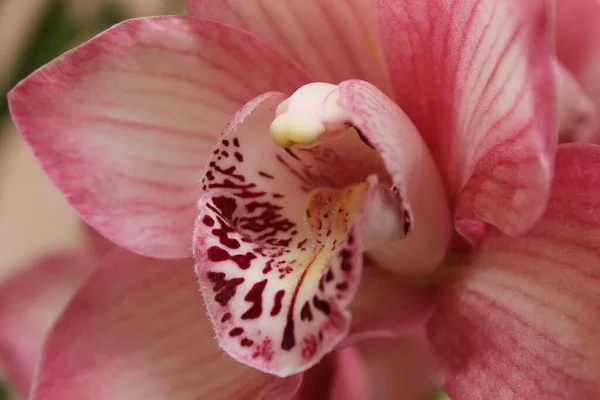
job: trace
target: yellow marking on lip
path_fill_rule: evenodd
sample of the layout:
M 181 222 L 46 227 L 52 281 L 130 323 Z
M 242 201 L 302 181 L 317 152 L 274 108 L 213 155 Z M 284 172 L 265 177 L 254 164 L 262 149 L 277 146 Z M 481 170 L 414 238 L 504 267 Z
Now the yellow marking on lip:
M 313 256 L 308 266 L 310 278 L 318 280 L 322 275 L 330 262 L 344 246 L 354 224 L 362 209 L 368 189 L 368 185 L 365 181 L 342 189 L 328 188 L 316 188 L 308 197 L 306 208 L 306 224 L 310 235 L 307 245 L 307 252 Z

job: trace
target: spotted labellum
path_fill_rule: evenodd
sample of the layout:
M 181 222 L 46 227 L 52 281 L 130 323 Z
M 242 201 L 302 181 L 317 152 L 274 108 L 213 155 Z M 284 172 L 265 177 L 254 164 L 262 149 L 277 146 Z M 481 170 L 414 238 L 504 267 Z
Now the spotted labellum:
M 393 134 L 383 135 L 373 128 L 363 113 L 338 106 L 341 91 L 362 89 L 376 93 L 376 89 L 357 81 L 339 85 L 315 83 L 303 87 L 288 99 L 282 94 L 266 94 L 246 106 L 225 131 L 209 162 L 203 179 L 194 246 L 198 272 L 207 306 L 221 342 L 232 355 L 263 370 L 285 376 L 312 365 L 336 346 L 349 331 L 350 319 L 347 307 L 357 289 L 362 269 L 362 253 L 396 243 L 411 232 L 411 206 L 403 201 L 402 162 L 411 162 L 409 158 L 385 150 L 398 147 Z M 429 188 L 441 188 L 440 178 L 434 173 L 429 176 Z M 393 103 L 379 94 L 380 106 L 392 110 Z M 439 213 L 447 212 L 442 202 Z

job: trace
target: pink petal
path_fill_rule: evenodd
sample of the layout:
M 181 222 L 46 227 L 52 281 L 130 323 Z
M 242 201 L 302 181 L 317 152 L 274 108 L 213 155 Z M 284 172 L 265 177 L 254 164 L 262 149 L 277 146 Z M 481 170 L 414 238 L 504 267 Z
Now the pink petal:
M 557 0 L 556 5 L 556 44 L 558 57 L 568 70 L 572 72 L 584 91 L 593 101 L 597 110 L 600 105 L 600 0 Z M 600 141 L 600 129 L 594 138 L 596 142 Z
M 352 314 L 352 322 L 349 334 L 342 346 L 373 338 L 395 338 L 412 333 L 421 328 L 431 316 L 435 309 L 436 297 L 436 290 L 432 287 L 425 285 L 418 286 L 399 278 L 393 274 L 375 266 L 371 261 L 366 259 L 359 288 L 349 308 Z
M 139 253 L 164 258 L 188 257 L 198 191 L 197 183 L 215 140 L 230 117 L 240 106 L 258 94 L 271 90 L 292 91 L 308 81 L 307 75 L 285 57 L 254 36 L 214 22 L 191 17 L 158 17 L 130 20 L 116 26 L 38 70 L 8 93 L 13 119 L 50 177 L 85 220 L 102 234 L 120 245 Z
M 418 333 L 391 340 L 374 340 L 366 341 L 358 346 L 359 354 L 363 361 L 366 377 L 368 381 L 372 400 L 418 400 L 433 399 L 438 387 L 436 371 L 433 358 L 423 330 Z
M 198 399 L 230 400 L 243 399 L 290 399 L 298 388 L 302 377 L 298 376 L 282 380 L 245 367 L 235 362 L 221 352 L 213 338 L 213 330 L 205 315 L 192 270 L 191 259 L 171 262 L 143 258 L 123 251 L 114 254 L 88 281 L 74 298 L 54 328 L 47 343 L 32 400 L 88 399 L 92 400 L 137 399 L 171 399 L 175 400 Z
M 336 83 L 349 79 L 361 79 L 369 81 L 388 94 L 391 93 L 379 41 L 374 11 L 374 2 L 370 0 L 330 0 L 326 1 L 314 0 L 260 0 L 256 1 L 238 0 L 187 0 L 188 8 L 191 15 L 214 19 L 257 34 L 267 39 L 283 52 L 299 62 L 318 81 Z
M 20 270 L 0 286 L 0 361 L 7 373 L 9 381 L 20 394 L 26 395 L 29 391 L 40 356 L 43 342 L 49 330 L 69 299 L 88 275 L 94 265 L 93 261 L 83 253 L 72 251 L 47 256 Z
M 120 248 L 112 242 L 100 234 L 90 226 L 84 223 L 84 230 L 87 248 L 96 258 L 100 260 Z
M 411 226 L 411 232 L 407 237 L 391 244 L 374 249 L 367 254 L 381 266 L 396 272 L 417 274 L 430 272 L 436 268 L 445 256 L 452 234 L 451 220 L 447 202 L 447 197 L 441 179 L 431 155 L 414 126 L 403 111 L 393 102 L 371 84 L 361 81 L 345 81 L 340 86 L 339 104 L 348 115 L 352 123 L 379 153 L 392 178 L 394 187 L 398 189 L 403 200 L 403 206 L 408 210 Z
M 515 239 L 495 232 L 484 242 L 479 252 L 466 262 L 448 266 L 447 272 L 453 276 L 442 288 L 438 310 L 428 328 L 445 381 L 444 385 L 452 399 L 596 399 L 600 394 L 600 270 L 600 213 L 600 148 L 591 145 L 570 144 L 559 146 L 554 184 L 548 209 L 538 224 L 528 233 Z
M 292 400 L 330 400 L 330 393 L 334 375 L 333 375 L 338 352 L 334 352 L 326 356 L 317 364 L 304 373 L 301 387 Z
M 564 143 L 569 142 L 591 142 L 595 140 L 599 129 L 597 112 L 595 104 L 586 95 L 573 76 L 561 65 L 557 62 L 555 65 L 555 72 L 557 76 L 558 104 L 558 125 L 559 141 Z
M 549 194 L 554 154 L 552 144 L 555 138 L 555 96 L 552 65 L 553 58 L 548 1 L 542 0 L 510 0 L 504 1 L 486 0 L 448 1 L 377 0 L 379 29 L 398 104 L 415 124 L 434 156 L 457 209 L 455 219 L 458 230 L 472 242 L 479 241 L 484 225 L 482 221 L 492 224 L 507 234 L 517 234 L 526 230 L 537 220 L 543 211 Z
M 380 399 L 371 396 L 368 372 L 361 357 L 361 355 L 357 347 L 349 347 L 337 352 L 335 358 L 335 371 L 331 387 L 330 400 L 369 400 Z
M 247 104 L 234 118 L 215 150 L 202 182 L 203 194 L 199 202 L 200 213 L 196 226 L 195 257 L 203 294 L 221 346 L 235 359 L 266 372 L 286 376 L 303 371 L 312 366 L 342 341 L 351 327 L 348 306 L 357 289 L 362 269 L 362 251 L 369 237 L 364 237 L 364 232 L 373 213 L 388 212 L 394 219 L 399 211 L 403 229 L 410 230 L 410 219 L 406 219 L 402 202 L 403 183 L 395 179 L 400 170 L 398 164 L 391 164 L 397 192 L 384 189 L 400 203 L 392 202 L 397 208 L 388 209 L 378 196 L 385 187 L 378 184 L 378 178 L 390 185 L 388 174 L 377 152 L 362 141 L 369 140 L 377 148 L 399 144 L 392 139 L 385 141 L 386 128 L 396 128 L 396 113 L 387 119 L 367 121 L 367 114 L 353 109 L 349 113 L 358 128 L 365 131 L 365 139 L 349 131 L 343 137 L 309 149 L 282 149 L 274 144 L 268 132 L 276 108 L 286 97 L 282 94 L 268 93 Z M 404 290 L 403 285 L 396 287 L 390 285 L 382 297 L 374 296 L 399 313 L 392 318 L 356 317 L 359 322 L 355 333 L 372 334 L 407 329 L 406 325 L 420 324 L 431 310 L 432 294 L 429 290 Z M 377 315 L 382 303 L 367 301 L 361 312 Z M 384 160 L 391 161 L 397 154 L 385 150 Z M 424 153 L 409 147 L 425 165 Z M 437 199 L 445 207 L 445 197 L 441 194 Z M 433 186 L 421 182 L 421 186 L 429 189 Z M 383 97 L 372 85 L 367 87 Z M 352 96 L 341 93 L 340 99 Z M 397 149 L 402 155 L 405 148 Z M 411 163 L 414 168 L 422 164 Z
M 331 353 L 304 374 L 301 388 L 294 398 L 294 400 L 374 400 L 370 398 L 370 390 L 364 364 L 360 354 L 356 347 L 347 347 L 347 348 Z

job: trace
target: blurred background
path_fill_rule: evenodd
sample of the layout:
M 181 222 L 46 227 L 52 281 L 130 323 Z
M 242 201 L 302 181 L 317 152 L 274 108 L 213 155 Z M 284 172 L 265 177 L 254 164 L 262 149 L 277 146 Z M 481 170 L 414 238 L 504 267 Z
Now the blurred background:
M 6 92 L 35 69 L 64 52 L 114 24 L 128 18 L 151 15 L 172 14 L 185 14 L 185 0 L 0 0 L 0 212 L 0 282 L 28 261 L 47 252 L 70 246 L 78 246 L 83 240 L 83 229 L 77 217 L 43 173 L 19 136 L 9 117 L 6 100 Z M 7 388 L 0 384 L 0 400 L 11 398 Z

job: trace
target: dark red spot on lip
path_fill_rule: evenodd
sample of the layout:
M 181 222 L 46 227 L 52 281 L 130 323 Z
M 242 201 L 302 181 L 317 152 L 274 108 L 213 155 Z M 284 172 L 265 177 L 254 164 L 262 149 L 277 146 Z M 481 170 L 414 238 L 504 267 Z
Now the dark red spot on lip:
M 253 345 L 254 343 L 253 341 L 247 338 L 243 338 L 240 343 L 242 347 L 249 347 Z
M 270 259 L 266 264 L 265 268 L 262 271 L 263 274 L 266 274 L 272 270 L 272 265 L 275 260 L 274 259 Z
M 233 141 L 234 146 L 236 147 L 240 147 L 239 141 L 238 138 L 234 138 Z
M 223 139 L 225 140 L 222 140 L 222 144 L 225 146 L 229 146 L 229 141 L 227 139 Z
M 239 218 L 239 227 L 244 230 L 260 234 L 254 237 L 255 242 L 265 240 L 270 244 L 278 246 L 285 246 L 291 242 L 290 238 L 285 239 L 278 237 L 278 234 L 286 234 L 295 227 L 295 223 L 284 217 L 281 212 L 282 207 L 269 202 L 252 201 L 245 205 L 246 215 Z
M 262 295 L 264 290 L 267 283 L 267 279 L 262 280 L 262 281 L 255 283 L 243 300 L 253 303 L 251 307 L 240 317 L 243 319 L 255 319 L 259 317 L 262 313 L 262 302 L 263 300 Z
M 242 154 L 236 151 L 234 154 L 234 155 L 238 162 L 243 162 L 244 160 L 244 158 Z
M 300 316 L 302 321 L 306 320 L 311 321 L 313 320 L 313 315 L 310 306 L 309 302 L 307 300 L 303 306 L 301 310 Z
M 328 315 L 330 314 L 331 310 L 329 303 L 327 301 L 321 300 L 316 296 L 314 296 L 313 300 L 313 304 L 314 306 L 325 314 Z
M 213 246 L 208 249 L 207 254 L 208 257 L 211 261 L 215 262 L 219 262 L 224 261 L 230 259 L 230 253 L 225 250 L 217 246 Z
M 225 313 L 222 318 L 221 321 L 223 323 L 227 321 L 232 317 L 231 313 Z
M 216 172 L 225 175 L 242 182 L 245 182 L 246 179 L 244 175 L 238 174 L 236 172 L 236 166 L 231 166 L 227 168 L 223 168 L 214 161 L 209 163 L 209 167 L 210 167 Z M 228 157 L 229 153 L 225 151 L 222 152 L 223 157 Z M 219 161 L 223 158 L 220 155 L 217 160 Z
M 274 179 L 275 178 L 271 175 L 267 173 L 262 171 L 258 171 L 258 174 L 263 177 L 270 179 Z
M 229 336 L 232 337 L 238 336 L 244 333 L 244 329 L 240 327 L 236 327 L 229 332 Z
M 352 268 L 352 264 L 350 260 L 352 254 L 349 250 L 345 249 L 344 248 L 341 252 L 341 259 L 342 257 L 341 264 L 341 269 L 346 272 L 351 270 Z
M 226 275 L 223 273 L 210 272 L 206 275 L 210 281 L 214 283 L 213 287 L 213 291 L 217 292 L 215 299 L 218 303 L 224 306 L 235 296 L 236 290 L 239 285 L 246 280 L 243 278 L 234 278 L 229 280 L 225 279 Z
M 226 222 L 220 218 L 218 218 L 220 224 L 220 228 L 213 229 L 211 232 L 214 235 L 219 238 L 220 243 L 227 247 L 231 249 L 236 249 L 240 247 L 240 244 L 238 240 L 228 237 L 228 234 L 235 232 L 232 228 L 228 226 Z
M 244 198 L 256 198 L 264 196 L 267 192 L 255 192 L 250 189 L 254 189 L 258 186 L 254 183 L 246 184 L 238 184 L 228 179 L 224 179 L 222 183 L 213 183 L 208 186 L 210 189 L 214 189 L 221 188 L 231 190 L 241 190 L 235 194 L 237 197 Z
M 274 354 L 272 340 L 266 337 L 262 344 L 256 346 L 255 351 L 251 356 L 255 359 L 261 356 L 266 362 L 270 362 L 272 359 Z
M 235 239 L 229 238 L 227 234 L 235 232 L 224 220 L 232 220 L 233 214 L 237 207 L 237 203 L 234 199 L 223 196 L 217 196 L 212 199 L 214 206 L 207 203 L 207 207 L 221 216 L 217 217 L 220 227 L 212 230 L 211 233 L 219 238 L 220 243 L 231 249 L 236 249 L 240 247 L 239 242 Z
M 282 300 L 285 293 L 285 291 L 283 290 L 279 290 L 275 295 L 274 300 L 274 304 L 272 309 L 270 313 L 271 316 L 275 316 L 278 315 L 282 308 Z
M 294 332 L 294 321 L 292 316 L 288 315 L 286 324 L 284 329 L 282 341 L 281 346 L 282 349 L 288 351 L 292 349 L 296 344 Z
M 329 268 L 326 273 L 325 277 L 325 281 L 327 282 L 331 282 L 334 278 L 333 272 L 332 272 L 331 268 Z
M 211 227 L 214 225 L 214 219 L 208 215 L 205 215 L 202 220 L 204 224 L 205 225 Z
M 316 352 L 318 348 L 318 343 L 317 339 L 315 335 L 310 335 L 303 339 L 302 346 L 302 351 L 301 353 L 303 358 L 308 359 L 312 358 Z
M 245 270 L 249 268 L 253 259 L 256 259 L 256 255 L 250 252 L 245 253 L 247 254 L 241 255 L 236 255 L 232 257 L 232 259 L 240 268 Z
M 296 160 L 300 160 L 299 157 L 288 148 L 283 149 L 292 157 L 296 159 Z
M 217 246 L 212 246 L 207 250 L 207 255 L 210 260 L 214 262 L 220 262 L 228 260 L 231 260 L 237 264 L 240 268 L 244 270 L 249 268 L 252 260 L 256 258 L 256 257 L 253 253 L 249 252 L 245 254 L 231 255 L 228 251 Z
M 309 239 L 305 239 L 301 241 L 300 241 L 297 246 L 298 249 L 301 249 L 307 241 Z
M 348 288 L 348 283 L 346 282 L 342 282 L 344 283 L 340 283 L 336 284 L 336 289 L 343 291 L 347 290 Z

